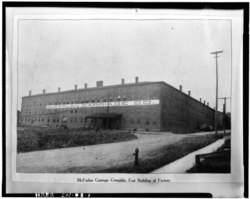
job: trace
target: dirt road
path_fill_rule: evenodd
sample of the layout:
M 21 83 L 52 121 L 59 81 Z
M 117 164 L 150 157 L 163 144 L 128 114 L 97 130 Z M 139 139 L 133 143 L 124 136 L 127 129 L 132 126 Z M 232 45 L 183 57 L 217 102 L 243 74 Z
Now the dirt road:
M 68 169 L 74 167 L 86 167 L 86 173 L 95 171 L 99 169 L 103 169 L 128 163 L 132 163 L 134 159 L 133 153 L 138 146 L 139 150 L 139 157 L 147 157 L 148 152 L 156 149 L 162 146 L 172 144 L 189 135 L 184 135 L 168 133 L 137 133 L 138 139 L 130 141 L 113 143 L 78 147 L 59 149 L 32 152 L 24 153 L 17 154 L 17 172 L 22 173 L 34 173 L 67 172 Z

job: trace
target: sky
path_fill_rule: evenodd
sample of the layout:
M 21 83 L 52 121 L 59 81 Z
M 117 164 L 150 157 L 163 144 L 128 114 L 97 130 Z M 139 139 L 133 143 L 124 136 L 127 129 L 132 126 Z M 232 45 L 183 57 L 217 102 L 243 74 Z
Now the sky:
M 231 25 L 229 20 L 19 20 L 18 49 L 18 108 L 21 108 L 21 98 L 28 95 L 30 89 L 33 94 L 40 94 L 46 88 L 46 93 L 56 92 L 59 86 L 62 91 L 74 89 L 75 83 L 80 88 L 84 88 L 84 83 L 88 83 L 88 87 L 96 87 L 96 81 L 103 80 L 105 85 L 120 84 L 123 77 L 126 83 L 131 83 L 135 81 L 135 76 L 139 76 L 139 81 L 163 81 L 177 88 L 182 84 L 184 93 L 191 91 L 191 96 L 197 99 L 202 98 L 213 108 L 215 104 L 216 67 L 214 56 L 209 52 L 224 50 L 218 59 L 219 87 L 219 97 L 231 97 Z M 219 100 L 219 110 L 222 111 L 223 100 Z M 229 100 L 226 111 L 230 111 Z

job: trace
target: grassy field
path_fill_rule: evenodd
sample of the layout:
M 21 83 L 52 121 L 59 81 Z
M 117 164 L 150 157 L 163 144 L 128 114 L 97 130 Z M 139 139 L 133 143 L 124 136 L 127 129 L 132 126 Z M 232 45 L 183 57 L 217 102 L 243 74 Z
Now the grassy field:
M 91 145 L 105 143 L 111 143 L 115 142 L 132 140 L 138 138 L 133 134 L 126 131 L 97 131 L 99 132 L 92 131 L 88 131 L 81 129 L 66 129 L 50 128 L 34 127 L 32 128 L 22 128 L 18 129 L 17 134 L 17 153 L 24 152 L 29 152 L 33 151 L 53 149 L 71 147 Z
M 190 173 L 230 173 L 230 166 L 231 160 L 230 162 L 230 157 L 224 156 L 226 157 L 218 157 L 210 159 L 206 159 L 201 162 L 201 166 L 202 167 L 198 168 L 195 166 L 188 170 L 187 172 Z M 224 141 L 226 142 L 216 151 L 222 151 L 231 149 L 231 139 L 228 139 Z
M 110 168 L 102 170 L 96 171 L 98 173 L 148 173 L 163 166 L 172 162 L 190 153 L 206 146 L 214 142 L 218 139 L 212 135 L 202 135 L 200 136 L 193 136 L 187 137 L 177 143 L 162 147 L 156 150 L 149 153 L 146 158 L 141 157 L 141 159 L 139 155 L 139 166 L 134 166 L 133 162 L 130 163 L 122 166 Z M 72 172 L 79 173 L 83 172 L 84 173 L 85 168 L 75 168 Z

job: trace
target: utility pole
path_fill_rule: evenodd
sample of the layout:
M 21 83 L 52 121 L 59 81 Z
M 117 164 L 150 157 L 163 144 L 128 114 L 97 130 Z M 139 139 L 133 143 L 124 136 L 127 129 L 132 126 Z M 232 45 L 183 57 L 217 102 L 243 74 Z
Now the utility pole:
M 216 56 L 214 57 L 216 60 L 216 103 L 215 118 L 215 134 L 217 137 L 218 132 L 217 131 L 217 118 L 218 102 L 218 65 L 217 58 L 219 57 L 218 54 L 224 52 L 222 51 L 214 51 L 216 52 L 212 52 L 209 54 L 213 54 Z
M 217 98 L 220 99 L 224 99 L 223 110 L 223 121 L 224 135 L 225 133 L 225 129 L 226 123 L 225 125 L 226 121 L 226 99 L 232 99 L 229 97 L 224 97 L 222 98 Z
M 96 102 L 96 106 L 97 104 L 96 109 L 96 128 L 95 126 L 96 130 L 96 143 L 98 143 L 98 137 L 99 123 L 99 110 L 98 112 L 99 109 L 97 103 L 99 102 Z
M 108 126 L 109 120 L 108 121 L 109 114 L 109 99 L 110 101 L 109 97 L 109 93 L 108 91 L 107 104 L 107 121 L 106 119 L 107 124 L 106 125 L 108 130 Z

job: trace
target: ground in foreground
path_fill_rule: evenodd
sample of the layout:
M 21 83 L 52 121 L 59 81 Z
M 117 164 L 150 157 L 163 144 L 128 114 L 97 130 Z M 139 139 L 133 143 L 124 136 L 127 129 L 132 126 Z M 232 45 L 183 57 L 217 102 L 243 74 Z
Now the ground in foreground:
M 168 145 L 162 146 L 149 152 L 146 156 L 140 156 L 139 161 L 139 166 L 134 166 L 134 161 L 118 166 L 116 166 L 105 169 L 99 169 L 94 172 L 101 173 L 148 173 L 163 166 L 172 162 L 192 152 L 202 148 L 214 142 L 218 139 L 213 135 L 192 135 L 185 137 L 179 141 L 175 143 Z M 67 170 L 67 172 L 78 173 L 85 173 L 86 171 L 84 167 L 75 167 Z
M 135 148 L 139 148 L 139 157 L 147 158 L 149 154 L 157 149 L 177 142 L 186 137 L 191 136 L 189 135 L 178 134 L 178 135 L 166 132 L 139 132 L 135 134 L 138 138 L 133 140 L 118 142 L 92 145 L 58 149 L 37 151 L 22 153 L 17 154 L 17 160 L 16 164 L 18 173 L 95 173 L 104 169 L 117 167 L 128 164 L 133 166 Z
M 30 128 L 19 128 L 17 132 L 17 151 L 18 153 L 35 151 L 55 149 L 72 147 L 92 145 L 107 143 L 111 143 L 132 140 L 138 138 L 134 134 L 127 131 L 121 131 L 112 130 L 114 131 L 104 130 L 106 131 L 101 130 L 97 132 L 83 129 L 70 129 L 56 128 L 36 127 Z
M 148 173 L 182 157 L 193 151 L 197 150 L 206 146 L 218 139 L 214 137 L 212 132 L 207 133 L 185 134 L 175 134 L 168 132 L 138 132 L 134 134 L 138 139 L 126 141 L 102 144 L 56 149 L 30 152 L 17 154 L 16 168 L 18 173 L 102 173 L 106 172 L 115 173 Z M 138 147 L 139 151 L 139 166 L 134 167 L 134 160 L 135 158 L 133 154 Z

